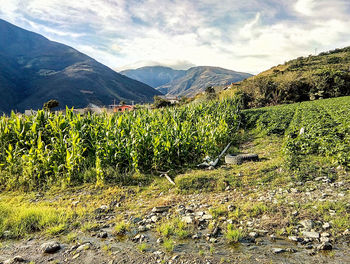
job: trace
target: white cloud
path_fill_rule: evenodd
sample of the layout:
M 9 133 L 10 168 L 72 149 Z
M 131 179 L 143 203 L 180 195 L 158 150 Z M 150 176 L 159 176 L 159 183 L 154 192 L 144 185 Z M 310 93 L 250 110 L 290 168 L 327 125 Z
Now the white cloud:
M 348 17 L 350 12 L 350 3 L 346 0 L 245 0 L 203 0 L 199 1 L 183 0 L 93 0 L 82 0 L 78 1 L 66 0 L 0 0 L 0 17 L 18 25 L 37 32 L 57 41 L 70 45 L 113 68 L 120 68 L 126 65 L 136 65 L 159 64 L 177 67 L 188 67 L 192 65 L 211 65 L 255 73 L 292 58 L 312 53 L 316 47 L 320 51 L 350 45 L 350 37 Z

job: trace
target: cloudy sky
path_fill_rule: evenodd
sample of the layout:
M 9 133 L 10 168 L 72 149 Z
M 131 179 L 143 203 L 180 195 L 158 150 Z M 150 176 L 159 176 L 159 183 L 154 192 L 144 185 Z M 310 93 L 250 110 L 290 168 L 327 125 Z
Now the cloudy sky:
M 296 57 L 303 56 L 350 45 L 350 0 L 198 0 L 31 0 L 0 0 L 0 17 L 23 28 L 39 33 L 50 39 L 72 46 L 114 69 L 132 68 L 141 66 L 161 64 L 183 69 L 196 65 L 218 66 L 234 70 L 256 73 Z

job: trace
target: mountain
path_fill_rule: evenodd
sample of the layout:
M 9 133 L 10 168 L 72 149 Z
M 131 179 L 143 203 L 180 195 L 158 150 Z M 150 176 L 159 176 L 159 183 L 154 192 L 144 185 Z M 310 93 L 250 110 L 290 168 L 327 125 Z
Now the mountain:
M 311 55 L 306 57 L 301 57 L 273 67 L 251 78 L 246 79 L 233 87 L 229 90 L 223 92 L 225 93 L 235 92 L 238 90 L 245 94 L 246 103 L 247 107 L 258 107 L 281 104 L 328 98 L 350 95 L 350 47 L 343 48 L 321 53 L 315 56 Z
M 237 82 L 252 76 L 251 74 L 238 72 L 233 71 L 217 67 L 201 66 L 199 67 L 194 67 L 187 70 L 184 76 L 180 77 L 169 83 L 162 86 L 155 88 L 158 90 L 169 95 L 182 96 L 193 96 L 200 92 L 202 92 L 209 86 L 224 86 L 234 82 Z
M 121 73 L 129 77 L 145 83 L 155 88 L 159 91 L 165 94 L 177 96 L 193 96 L 200 92 L 204 91 L 209 86 L 224 86 L 234 82 L 240 81 L 253 75 L 250 74 L 237 72 L 221 68 L 205 66 L 191 68 L 187 70 L 175 70 L 168 67 L 156 66 L 154 67 L 147 67 L 131 70 L 122 71 Z
M 159 66 L 147 66 L 141 68 L 122 71 L 120 73 L 127 76 L 128 77 L 137 80 L 146 84 L 154 88 L 164 85 L 171 82 L 176 79 L 181 77 L 185 75 L 186 71 L 182 70 L 175 70 L 171 68 L 167 67 Z
M 155 95 L 162 94 L 149 86 L 118 73 L 88 56 L 68 46 L 50 40 L 38 34 L 20 28 L 0 19 L 0 90 L 1 94 L 0 101 L 0 111 L 7 113 L 13 109 L 20 110 L 41 108 L 43 103 L 51 99 L 57 99 L 62 107 L 67 106 L 84 107 L 91 103 L 99 105 L 109 105 L 114 99 L 118 100 L 141 102 L 150 102 Z

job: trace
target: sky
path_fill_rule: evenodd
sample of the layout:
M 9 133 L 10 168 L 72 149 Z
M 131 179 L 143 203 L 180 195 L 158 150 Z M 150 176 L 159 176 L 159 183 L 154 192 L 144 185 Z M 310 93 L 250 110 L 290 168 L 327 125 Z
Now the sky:
M 0 18 L 21 27 L 41 34 L 48 38 L 71 46 L 116 70 L 157 65 L 169 66 L 178 69 L 187 69 L 193 66 L 216 66 L 238 71 L 247 72 L 255 74 L 294 58 L 319 53 L 323 51 L 350 46 L 350 0 L 196 0 L 26 0 L 0 0 Z

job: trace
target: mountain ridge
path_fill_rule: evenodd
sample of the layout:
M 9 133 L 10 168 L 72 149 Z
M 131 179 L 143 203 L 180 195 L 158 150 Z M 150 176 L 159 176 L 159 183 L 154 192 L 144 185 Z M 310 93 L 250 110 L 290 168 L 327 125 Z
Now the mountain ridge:
M 92 58 L 66 45 L 52 41 L 41 35 L 21 28 L 0 19 L 0 92 L 4 95 L 0 100 L 0 111 L 7 113 L 14 109 L 22 112 L 26 109 L 36 109 L 41 108 L 44 102 L 53 99 L 59 100 L 61 106 L 78 107 L 84 107 L 91 103 L 102 105 L 110 104 L 115 99 L 130 102 L 151 102 L 154 96 L 162 93 L 145 84 L 127 77 L 116 72 Z
M 246 78 L 253 76 L 249 73 L 237 72 L 219 67 L 207 66 L 200 66 L 192 67 L 187 70 L 174 70 L 168 67 L 158 66 L 149 66 L 131 70 L 120 72 L 132 78 L 136 76 L 138 80 L 147 82 L 144 80 L 151 77 L 147 76 L 143 76 L 144 70 L 146 67 L 149 75 L 151 74 L 153 68 L 164 69 L 168 72 L 171 70 L 177 73 L 172 79 L 162 85 L 153 87 L 165 94 L 176 96 L 193 96 L 205 90 L 209 86 L 224 86 L 234 82 L 241 81 Z M 153 76 L 150 78 L 157 78 L 157 76 Z

